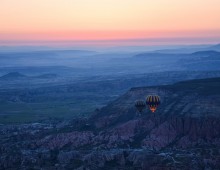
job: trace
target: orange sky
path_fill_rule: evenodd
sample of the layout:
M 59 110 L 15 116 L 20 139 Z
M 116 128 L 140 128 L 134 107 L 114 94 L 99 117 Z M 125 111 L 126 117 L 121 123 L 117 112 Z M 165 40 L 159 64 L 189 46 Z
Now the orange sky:
M 0 43 L 5 42 L 16 41 L 17 43 L 27 41 L 71 41 L 92 40 L 135 39 L 145 39 L 182 38 L 189 38 L 189 42 L 193 38 L 198 39 L 198 43 L 206 43 L 200 42 L 202 38 L 210 43 L 213 39 L 220 38 L 220 0 L 186 0 L 182 1 L 174 0 L 18 0 L 0 0 Z

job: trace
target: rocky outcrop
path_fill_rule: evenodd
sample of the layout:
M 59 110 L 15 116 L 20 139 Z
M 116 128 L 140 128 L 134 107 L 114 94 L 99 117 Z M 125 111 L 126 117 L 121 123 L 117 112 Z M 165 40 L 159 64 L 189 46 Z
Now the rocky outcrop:
M 37 142 L 37 146 L 41 146 L 45 147 L 49 149 L 59 149 L 65 147 L 66 145 L 70 145 L 75 148 L 80 147 L 82 146 L 91 144 L 92 139 L 94 136 L 95 135 L 91 132 L 73 132 L 69 133 L 64 133 L 53 135 L 47 136 L 39 141 Z

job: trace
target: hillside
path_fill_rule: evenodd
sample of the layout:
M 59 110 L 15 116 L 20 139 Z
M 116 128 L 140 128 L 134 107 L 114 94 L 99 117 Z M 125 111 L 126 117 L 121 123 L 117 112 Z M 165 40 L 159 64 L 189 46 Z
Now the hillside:
M 220 82 L 220 78 L 213 78 L 211 79 L 204 79 L 187 81 L 178 83 L 171 85 L 133 88 L 122 96 L 100 110 L 98 110 L 88 119 L 79 119 L 63 122 L 58 121 L 54 122 L 46 121 L 46 122 L 12 126 L 0 126 L 0 133 L 1 141 L 0 150 L 2 154 L 0 158 L 0 167 L 3 169 L 10 169 L 21 167 L 28 169 L 34 168 L 39 169 L 43 164 L 46 169 L 53 169 L 56 164 L 56 169 L 81 169 L 85 168 L 90 169 L 126 169 L 130 168 L 137 169 L 208 169 L 220 169 L 220 92 L 219 88 Z M 144 99 L 149 94 L 158 94 L 161 98 L 161 104 L 158 109 L 153 115 L 147 108 L 140 117 L 137 113 L 133 103 L 137 99 Z M 38 164 L 33 163 L 33 160 L 38 162 Z
M 145 100 L 147 95 L 152 94 L 158 94 L 160 97 L 162 102 L 157 111 L 155 116 L 178 116 L 201 117 L 216 117 L 220 118 L 220 88 L 220 78 L 214 78 L 210 79 L 205 79 L 186 81 L 178 83 L 171 85 L 159 86 L 145 87 L 133 88 L 125 94 L 104 108 L 98 113 L 94 117 L 96 120 L 96 124 L 98 124 L 100 118 L 100 122 L 103 123 L 103 119 L 111 117 L 111 121 L 108 123 L 113 124 L 121 120 L 123 121 L 127 121 L 131 119 L 135 116 L 135 111 L 134 102 L 140 99 Z M 145 110 L 142 116 L 152 116 L 149 110 Z

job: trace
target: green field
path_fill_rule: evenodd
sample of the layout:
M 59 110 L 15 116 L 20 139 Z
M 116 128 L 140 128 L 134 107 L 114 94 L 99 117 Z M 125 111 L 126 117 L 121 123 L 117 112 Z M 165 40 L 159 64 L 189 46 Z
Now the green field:
M 4 103 L 0 103 L 0 122 L 1 124 L 16 123 L 23 123 L 30 122 L 39 121 L 52 118 L 65 119 L 73 118 L 78 117 L 83 117 L 94 111 L 98 107 L 102 107 L 96 103 L 92 101 L 88 101 L 82 102 L 76 101 L 74 102 L 58 102 L 36 103 L 9 103 L 11 102 Z

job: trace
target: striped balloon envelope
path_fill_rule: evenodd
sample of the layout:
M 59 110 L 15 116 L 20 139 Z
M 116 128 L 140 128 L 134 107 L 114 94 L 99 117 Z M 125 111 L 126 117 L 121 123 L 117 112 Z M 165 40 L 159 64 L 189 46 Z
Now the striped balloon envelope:
M 145 102 L 142 100 L 138 100 L 135 102 L 135 106 L 139 112 L 140 114 L 146 106 Z
M 149 95 L 148 97 L 147 95 L 146 102 L 146 103 L 151 111 L 154 112 L 155 112 L 157 108 L 160 104 L 160 97 L 157 95 Z

